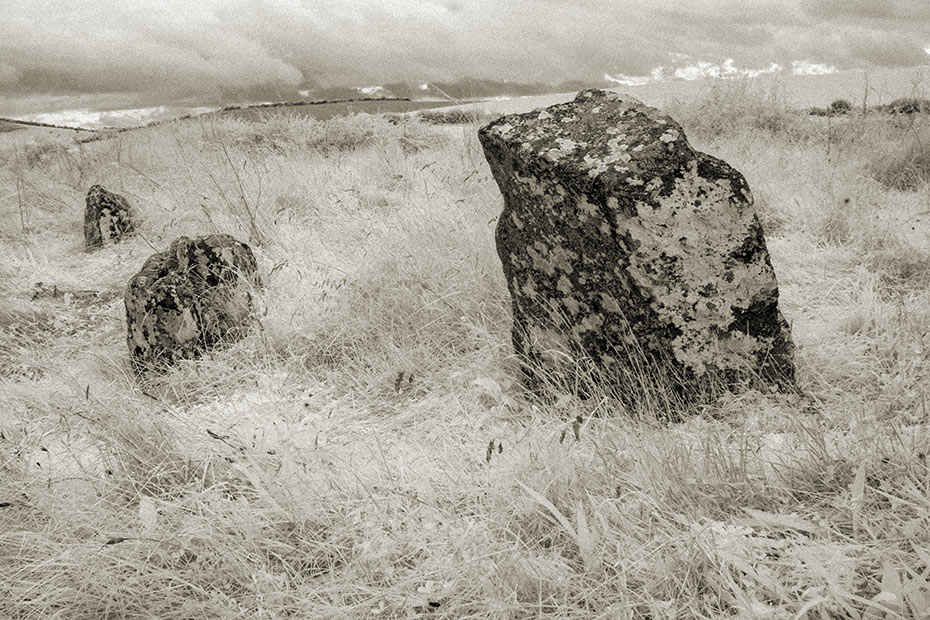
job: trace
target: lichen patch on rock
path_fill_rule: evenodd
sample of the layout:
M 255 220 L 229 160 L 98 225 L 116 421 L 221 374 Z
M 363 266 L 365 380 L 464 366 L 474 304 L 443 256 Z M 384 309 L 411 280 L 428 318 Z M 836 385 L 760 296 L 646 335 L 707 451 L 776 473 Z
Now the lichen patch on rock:
M 794 388 L 793 348 L 787 323 L 778 309 L 778 287 L 750 190 L 741 174 L 723 161 L 693 150 L 677 122 L 655 109 L 608 91 L 583 91 L 574 101 L 531 113 L 503 117 L 479 130 L 479 136 L 494 177 L 505 199 L 496 234 L 498 250 L 512 298 L 514 346 L 530 374 L 552 371 L 543 362 L 557 345 L 565 359 L 582 354 L 608 376 L 630 362 L 630 350 L 671 365 L 675 375 L 693 383 L 721 376 L 729 386 L 751 382 Z
M 262 285 L 251 248 L 228 235 L 218 234 L 194 238 L 180 237 L 173 242 L 168 250 L 152 255 L 130 281 L 125 294 L 127 325 L 127 342 L 133 363 L 140 369 L 160 369 L 182 358 L 195 358 L 215 345 L 240 339 L 255 322 L 252 298 L 253 289 Z

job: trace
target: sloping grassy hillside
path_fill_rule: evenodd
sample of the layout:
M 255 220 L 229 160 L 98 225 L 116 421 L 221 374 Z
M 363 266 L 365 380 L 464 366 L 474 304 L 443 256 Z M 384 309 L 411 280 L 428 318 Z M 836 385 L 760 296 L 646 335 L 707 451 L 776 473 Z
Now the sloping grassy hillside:
M 752 393 L 720 399 L 677 426 L 662 424 L 661 400 L 647 392 L 629 409 L 607 398 L 538 402 L 520 391 L 509 344 L 509 302 L 492 239 L 501 200 L 476 140 L 477 125 L 363 116 L 326 121 L 280 117 L 258 125 L 230 119 L 171 123 L 76 146 L 18 150 L 3 161 L 0 208 L 0 616 L 12 618 L 752 618 L 925 618 L 930 605 L 930 482 L 927 395 L 930 372 L 930 200 L 926 172 L 928 118 L 807 118 L 760 93 L 717 91 L 671 109 L 697 147 L 725 159 L 746 175 L 764 217 L 785 314 L 793 328 L 804 400 Z M 260 294 L 262 328 L 247 339 L 142 384 L 129 372 L 121 295 L 126 283 L 148 256 L 178 236 L 226 232 L 253 244 L 267 288 Z M 83 195 L 93 182 L 123 194 L 145 215 L 140 235 L 123 244 L 86 254 L 82 236 Z M 902 186 L 882 181 L 896 157 L 920 173 Z
M 77 139 L 85 139 L 92 134 L 88 131 L 13 121 L 0 118 L 0 161 L 6 162 L 17 155 L 21 160 L 28 155 L 35 157 L 42 152 L 63 144 L 70 144 Z

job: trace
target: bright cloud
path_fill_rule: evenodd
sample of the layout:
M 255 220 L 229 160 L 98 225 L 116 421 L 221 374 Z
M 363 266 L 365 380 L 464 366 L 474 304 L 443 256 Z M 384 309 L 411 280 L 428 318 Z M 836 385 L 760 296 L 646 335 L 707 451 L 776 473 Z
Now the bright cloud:
M 624 86 L 640 86 L 649 83 L 653 79 L 649 76 L 628 76 L 621 73 L 613 76 L 605 73 L 603 77 L 604 81 L 618 84 Z
M 792 61 L 792 73 L 795 75 L 825 75 L 837 72 L 835 66 L 819 63 L 814 63 L 806 60 Z
M 672 78 L 689 81 L 706 78 L 737 78 L 744 77 L 755 78 L 765 74 L 782 72 L 782 66 L 774 62 L 761 69 L 750 69 L 738 67 L 733 58 L 728 58 L 721 64 L 703 61 L 698 61 L 670 68 Z M 610 75 L 604 73 L 604 80 L 625 86 L 638 86 L 653 82 L 660 82 L 667 79 L 666 67 L 659 66 L 652 69 L 649 75 L 639 76 L 630 76 L 622 74 Z M 691 58 L 681 54 L 676 54 L 673 59 L 682 63 L 687 63 Z
M 377 96 L 385 96 L 386 94 L 384 87 L 380 86 L 370 86 L 368 87 L 361 87 L 357 89 L 360 93 L 366 96 L 372 97 Z

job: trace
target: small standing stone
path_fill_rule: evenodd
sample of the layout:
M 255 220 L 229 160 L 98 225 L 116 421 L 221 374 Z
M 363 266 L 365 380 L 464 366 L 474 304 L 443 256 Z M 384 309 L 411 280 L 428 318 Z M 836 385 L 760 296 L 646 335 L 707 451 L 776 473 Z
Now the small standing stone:
M 199 357 L 203 352 L 218 344 L 237 340 L 247 333 L 255 321 L 252 291 L 261 285 L 254 256 L 249 246 L 224 233 L 194 238 L 182 237 L 175 240 L 168 250 L 152 255 L 129 283 L 124 297 L 127 320 L 127 341 L 131 357 L 137 368 L 146 369 L 163 367 L 179 359 Z
M 795 371 L 789 327 L 778 308 L 778 288 L 762 229 L 746 179 L 726 162 L 693 150 L 677 122 L 653 108 L 611 92 L 593 90 L 579 93 L 575 100 L 539 111 L 502 117 L 479 130 L 481 145 L 505 200 L 496 233 L 497 247 L 512 300 L 514 346 L 533 385 L 539 372 L 549 373 L 561 363 L 583 357 L 593 362 L 598 377 L 620 377 L 659 366 L 688 394 L 706 384 L 732 387 L 747 382 L 794 390 Z
M 127 199 L 120 195 L 109 191 L 98 184 L 91 186 L 86 196 L 86 205 L 84 219 L 84 232 L 86 248 L 91 249 L 99 247 L 108 242 L 116 242 L 135 231 L 135 213 Z

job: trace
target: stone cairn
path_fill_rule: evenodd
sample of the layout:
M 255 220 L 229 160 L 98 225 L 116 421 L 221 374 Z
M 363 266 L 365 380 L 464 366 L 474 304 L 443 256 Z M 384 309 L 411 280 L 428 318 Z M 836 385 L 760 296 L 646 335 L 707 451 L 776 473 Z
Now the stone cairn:
M 86 196 L 86 204 L 84 218 L 84 230 L 85 244 L 88 249 L 95 249 L 109 242 L 119 242 L 123 237 L 133 233 L 135 229 L 135 212 L 125 197 L 109 191 L 96 184 L 91 186 Z
M 127 341 L 131 357 L 138 370 L 161 369 L 179 359 L 192 359 L 218 344 L 236 341 L 246 334 L 255 321 L 251 291 L 261 285 L 254 256 L 249 246 L 224 233 L 194 238 L 180 237 L 173 242 L 168 250 L 152 255 L 129 283 L 124 297 L 127 320 Z
M 693 150 L 677 122 L 653 108 L 611 92 L 592 90 L 580 92 L 574 100 L 539 111 L 502 117 L 479 130 L 479 138 L 505 203 L 496 231 L 497 248 L 512 299 L 514 347 L 532 387 L 543 378 L 565 378 L 565 367 L 577 368 L 576 360 L 585 359 L 599 380 L 630 376 L 631 369 L 658 368 L 684 394 L 707 391 L 708 385 L 731 389 L 745 384 L 790 391 L 795 389 L 794 347 L 788 326 L 778 307 L 778 288 L 761 226 L 746 179 L 726 162 Z

